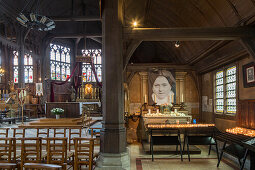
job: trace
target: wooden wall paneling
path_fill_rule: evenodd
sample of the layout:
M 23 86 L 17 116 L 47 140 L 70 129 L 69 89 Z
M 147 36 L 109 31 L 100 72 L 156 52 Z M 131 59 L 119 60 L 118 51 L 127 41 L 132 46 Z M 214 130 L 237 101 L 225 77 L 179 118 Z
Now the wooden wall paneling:
M 238 103 L 237 121 L 237 124 L 238 126 L 253 129 L 255 129 L 255 100 L 240 100 Z

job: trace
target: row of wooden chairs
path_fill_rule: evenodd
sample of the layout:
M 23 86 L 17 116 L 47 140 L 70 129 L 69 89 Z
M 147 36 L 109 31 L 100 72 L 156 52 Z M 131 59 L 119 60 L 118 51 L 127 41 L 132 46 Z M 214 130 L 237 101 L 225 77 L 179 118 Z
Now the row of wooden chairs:
M 0 137 L 5 137 L 24 138 L 29 136 L 32 137 L 40 137 L 44 138 L 55 137 L 68 137 L 68 147 L 70 151 L 73 148 L 74 144 L 72 140 L 72 138 L 77 137 L 82 137 L 82 127 L 79 128 L 35 128 L 34 130 L 36 131 L 35 135 L 32 136 L 28 133 L 33 129 L 29 128 L 0 128 Z M 99 134 L 98 131 L 96 134 L 96 131 L 100 128 L 90 128 L 91 134 L 91 138 L 95 138 L 100 135 Z M 99 146 L 99 138 L 97 138 L 96 146 Z M 10 133 L 12 130 L 12 134 Z M 42 144 L 45 145 L 45 143 Z
M 17 154 L 16 147 L 16 138 L 0 138 L 0 162 L 9 163 L 15 163 L 20 162 L 20 167 L 24 167 L 25 163 L 35 163 L 40 164 L 44 161 L 48 164 L 54 164 L 61 165 L 63 169 L 67 169 L 67 165 L 74 166 L 74 170 L 78 170 L 81 165 L 87 165 L 89 168 L 91 170 L 93 166 L 93 160 L 94 144 L 95 138 L 73 138 L 74 142 L 74 151 L 68 155 L 67 144 L 67 138 L 46 138 L 47 143 L 46 152 L 42 150 L 42 138 L 38 137 L 34 138 L 22 138 L 17 140 L 21 140 L 21 151 L 20 155 Z

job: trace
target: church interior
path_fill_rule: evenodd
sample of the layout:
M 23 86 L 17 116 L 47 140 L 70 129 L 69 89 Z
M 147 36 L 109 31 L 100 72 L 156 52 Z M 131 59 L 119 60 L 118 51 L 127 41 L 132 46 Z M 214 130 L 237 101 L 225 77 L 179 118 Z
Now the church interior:
M 47 169 L 52 170 L 69 169 L 144 170 L 157 169 L 161 170 L 184 169 L 240 169 L 255 170 L 255 18 L 255 0 L 188 0 L 56 0 L 52 1 L 48 0 L 0 0 L 0 169 Z

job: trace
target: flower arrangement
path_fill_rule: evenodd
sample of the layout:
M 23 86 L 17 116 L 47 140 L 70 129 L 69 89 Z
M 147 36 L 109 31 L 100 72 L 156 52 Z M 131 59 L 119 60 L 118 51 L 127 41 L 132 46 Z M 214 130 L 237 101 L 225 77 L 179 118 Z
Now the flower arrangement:
M 60 115 L 64 113 L 64 109 L 60 108 L 53 108 L 52 110 L 51 108 L 51 113 L 56 115 Z

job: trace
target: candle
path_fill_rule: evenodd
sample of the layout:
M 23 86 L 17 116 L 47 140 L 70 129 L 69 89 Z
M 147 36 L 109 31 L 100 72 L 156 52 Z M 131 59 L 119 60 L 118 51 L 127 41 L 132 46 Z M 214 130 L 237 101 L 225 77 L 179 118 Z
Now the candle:
M 185 101 L 183 99 L 183 93 L 181 97 L 181 102 Z
M 156 95 L 154 95 L 154 102 L 157 103 L 156 100 Z
M 145 93 L 144 99 L 144 103 L 147 103 L 147 95 Z
M 6 90 L 6 94 L 8 94 L 8 90 Z

